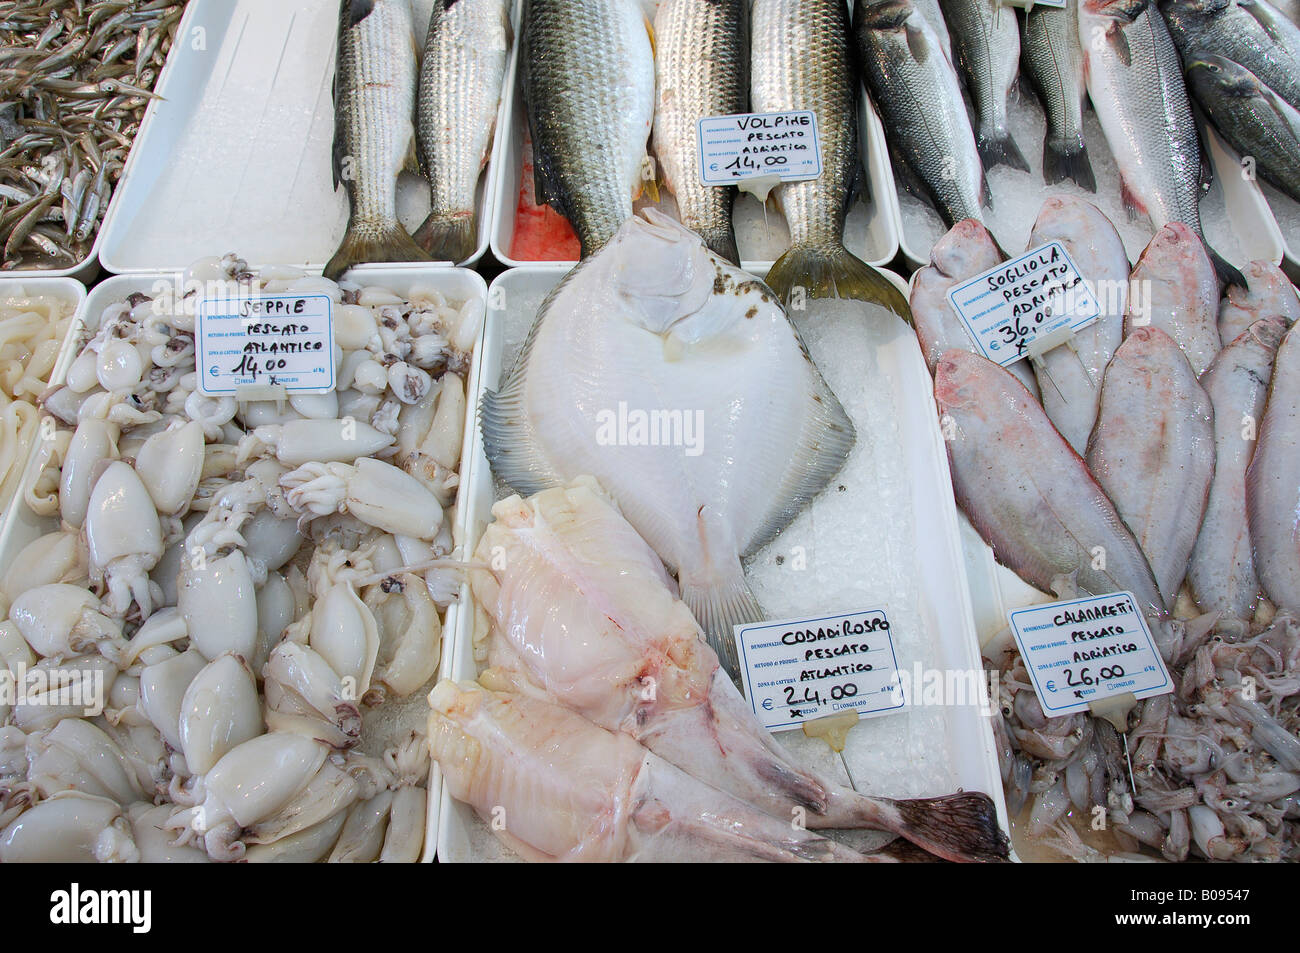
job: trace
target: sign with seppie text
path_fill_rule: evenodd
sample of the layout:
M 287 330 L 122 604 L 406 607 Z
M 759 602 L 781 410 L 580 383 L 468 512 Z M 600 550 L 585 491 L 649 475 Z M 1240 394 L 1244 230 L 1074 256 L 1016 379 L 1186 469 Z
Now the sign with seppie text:
M 199 303 L 195 327 L 201 392 L 210 396 L 236 396 L 243 388 L 283 387 L 286 392 L 323 393 L 335 387 L 333 300 L 324 294 L 206 298 Z

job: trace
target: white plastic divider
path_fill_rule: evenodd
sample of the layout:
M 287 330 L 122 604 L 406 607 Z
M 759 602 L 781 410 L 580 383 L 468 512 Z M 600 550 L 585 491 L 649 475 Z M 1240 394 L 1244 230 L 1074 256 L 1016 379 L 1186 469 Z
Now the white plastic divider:
M 342 240 L 348 217 L 348 200 L 343 188 L 334 188 L 332 166 L 334 119 L 332 89 L 337 38 L 338 3 L 315 0 L 190 0 L 170 60 L 157 89 L 162 98 L 151 106 L 104 222 L 99 255 L 105 269 L 117 273 L 182 269 L 201 256 L 235 250 L 255 266 L 281 263 L 321 271 Z M 410 231 L 418 227 L 429 210 L 429 186 L 422 176 L 403 173 L 398 186 L 398 215 Z M 468 264 L 473 264 L 487 251 L 493 177 L 489 163 L 479 181 L 479 244 Z M 415 43 L 422 50 L 433 0 L 412 0 Z M 378 264 L 361 266 L 361 271 L 393 267 Z
M 517 13 L 516 22 L 522 25 L 516 32 L 492 166 L 494 178 L 490 232 L 493 255 L 508 267 L 575 263 L 516 258 L 512 253 L 523 172 L 524 147 L 528 129 L 523 90 L 519 81 L 523 18 Z M 849 250 L 875 267 L 891 262 L 899 250 L 897 197 L 888 162 L 884 129 L 875 111 L 863 96 L 860 103 L 859 124 L 860 145 L 867 176 L 867 187 L 861 200 L 850 211 L 844 237 Z M 757 274 L 764 274 L 789 244 L 780 213 L 766 213 L 756 197 L 742 193 L 737 199 L 733 216 L 743 268 Z M 782 226 L 770 230 L 760 245 L 747 236 L 765 223 Z M 648 17 L 653 17 L 658 0 L 642 0 Z M 671 198 L 664 199 L 670 210 L 676 210 Z M 522 8 L 523 0 L 516 0 L 517 10 Z M 637 201 L 637 210 L 649 203 Z
M 180 285 L 183 272 L 167 270 L 115 276 L 105 279 L 88 293 L 81 289 L 80 306 L 51 377 L 51 384 L 61 384 L 85 340 L 82 333 L 88 317 L 96 316 L 133 293 L 158 294 L 161 285 L 171 289 Z M 486 303 L 487 287 L 481 275 L 467 269 L 426 265 L 424 269 L 376 267 L 350 277 L 362 286 L 379 285 L 404 296 L 418 285 L 435 288 L 450 301 L 463 302 L 474 298 Z M 40 517 L 22 502 L 23 491 L 35 483 L 39 461 L 38 447 L 32 447 L 24 465 L 24 476 L 0 526 L 0 576 L 5 572 L 22 549 L 40 536 L 58 529 L 58 517 Z M 468 495 L 467 463 L 473 450 L 477 416 L 476 385 L 484 339 L 481 332 L 475 346 L 467 388 L 467 418 L 462 446 L 461 475 L 453 516 L 453 538 L 460 552 L 464 552 Z M 434 762 L 427 782 L 426 827 L 421 859 L 425 863 L 433 861 L 438 838 L 438 822 L 442 782 L 440 767 Z M 451 670 L 455 631 L 459 631 L 461 606 L 454 602 L 446 611 L 437 678 Z M 404 727 L 425 730 L 424 707 L 415 707 L 420 713 L 419 722 L 413 720 Z
M 907 436 L 903 450 L 911 476 L 908 496 L 897 503 L 915 514 L 915 537 L 926 549 L 923 560 L 927 570 L 917 581 L 919 608 L 937 642 L 937 657 L 927 658 L 927 667 L 980 672 L 982 667 L 948 463 L 926 367 L 911 331 L 904 327 L 881 353 L 900 413 L 899 432 Z M 535 313 L 527 303 L 539 300 L 570 271 L 567 265 L 529 265 L 504 272 L 492 283 L 483 342 L 479 352 L 474 405 L 478 407 L 485 393 L 496 388 Z M 953 707 L 946 722 L 958 780 L 962 789 L 983 791 L 993 798 L 1003 830 L 1010 833 L 993 736 L 988 720 L 973 707 Z M 441 862 L 475 862 L 518 859 L 499 845 L 470 807 L 454 799 L 444 785 L 440 817 L 438 857 Z M 471 555 L 489 520 L 498 494 L 478 426 L 474 426 L 472 450 L 467 458 L 467 501 L 463 519 L 466 530 L 466 552 Z M 449 676 L 458 681 L 474 681 L 479 671 L 473 652 L 477 610 L 467 585 L 463 594 Z M 907 284 L 897 275 L 885 272 L 901 291 Z M 808 572 L 818 572 L 815 557 L 809 559 Z M 856 778 L 866 788 L 871 778 Z

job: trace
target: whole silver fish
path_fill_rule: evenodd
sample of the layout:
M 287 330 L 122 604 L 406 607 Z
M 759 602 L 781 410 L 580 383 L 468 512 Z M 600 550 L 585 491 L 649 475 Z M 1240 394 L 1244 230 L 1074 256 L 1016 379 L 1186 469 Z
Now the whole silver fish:
M 1133 217 L 1147 217 L 1156 230 L 1171 222 L 1182 222 L 1203 237 L 1200 213 L 1202 154 L 1178 55 L 1163 19 L 1147 0 L 1082 0 L 1079 11 L 1087 90 L 1120 173 L 1123 203 Z M 1241 284 L 1240 272 L 1207 247 L 1218 275 L 1224 282 Z
M 1154 573 L 1166 608 L 1172 610 L 1198 535 L 1215 467 L 1214 414 L 1211 402 L 1181 351 L 1171 338 L 1158 328 L 1144 327 L 1133 331 L 1114 354 L 1104 379 L 1097 422 L 1087 448 L 1086 464 L 1138 541 Z
M 472 256 L 478 244 L 477 185 L 493 139 L 510 43 L 508 0 L 435 0 L 428 28 L 418 92 L 417 135 L 423 168 L 431 186 L 431 212 L 414 237 L 436 260 L 460 262 Z
M 634 199 L 653 179 L 648 162 L 647 148 L 654 115 L 655 69 L 648 22 L 638 0 L 530 0 L 527 7 L 521 52 L 538 203 L 548 203 L 568 218 L 580 240 L 584 258 L 603 246 L 631 215 Z
M 1125 316 L 1125 336 L 1146 325 L 1160 328 L 1177 343 L 1198 375 L 1206 370 L 1222 346 L 1218 328 L 1218 285 L 1212 264 L 1201 242 L 1187 225 L 1174 221 L 1162 228 L 1143 251 L 1132 273 L 1132 293 Z
M 1008 99 L 1019 72 L 1020 34 L 1015 11 L 997 0 L 939 0 L 952 36 L 956 59 L 965 75 L 977 116 L 976 141 L 986 169 L 1001 164 L 1029 172 L 1029 166 L 1012 138 L 1008 123 Z
M 1300 296 L 1286 274 L 1274 262 L 1256 260 L 1248 263 L 1242 270 L 1246 283 L 1246 288 L 1232 286 L 1227 289 L 1219 308 L 1218 327 L 1222 341 L 1232 341 L 1256 322 L 1271 316 L 1282 316 L 1289 327 L 1300 319 Z
M 770 287 L 787 303 L 798 286 L 810 298 L 853 298 L 877 303 L 910 321 L 906 299 L 883 275 L 851 254 L 843 245 L 844 223 L 857 186 L 864 180 L 858 133 L 858 83 L 852 60 L 849 16 L 846 4 L 840 0 L 754 0 L 751 10 L 751 107 L 759 113 L 809 109 L 815 113 L 823 170 L 819 179 L 781 183 L 773 190 L 791 233 L 791 248 L 774 263 L 766 279 Z
M 1192 58 L 1208 54 L 1222 57 L 1235 63 L 1247 70 L 1294 108 L 1300 108 L 1300 49 L 1292 50 L 1275 40 L 1257 19 L 1234 0 L 1160 0 L 1160 9 L 1186 66 Z
M 1142 610 L 1164 615 L 1163 600 L 1146 558 L 1134 537 L 1083 462 L 1060 435 L 1039 405 L 1011 374 L 982 357 L 963 350 L 945 352 L 935 368 L 935 396 L 940 414 L 950 416 L 955 423 L 954 438 L 947 441 L 956 498 L 980 536 L 992 547 L 996 559 L 1038 590 L 1050 592 L 1059 575 L 1072 576 L 1081 590 L 1094 595 L 1126 590 L 1134 593 Z
M 428 261 L 430 257 L 410 236 L 397 217 L 397 180 L 400 172 L 415 165 L 414 115 L 417 80 L 417 64 L 409 6 L 406 0 L 341 0 L 334 96 L 335 106 L 334 185 L 344 184 L 350 199 L 351 214 L 342 244 L 324 270 L 325 277 L 336 280 L 353 265 L 368 262 Z
M 928 192 L 948 227 L 964 219 L 982 220 L 981 206 L 989 193 L 983 167 L 963 101 L 958 78 L 927 18 L 912 0 L 857 0 L 854 13 L 854 28 L 860 62 L 869 91 L 880 110 L 894 150 Z
M 1043 175 L 1049 185 L 1069 178 L 1091 193 L 1096 191 L 1095 177 L 1090 162 L 1083 130 L 1083 105 L 1086 94 L 1083 72 L 1083 53 L 1079 35 L 1078 0 L 1069 0 L 1064 8 L 1042 5 L 1034 6 L 1023 18 L 1022 54 L 1028 76 L 1037 89 L 1046 113 L 1047 129 L 1043 153 Z
M 1185 59 L 1186 73 L 1189 85 L 1195 97 L 1226 141 L 1242 156 L 1253 159 L 1257 175 L 1300 202 L 1300 112 L 1280 97 L 1249 70 L 1228 59 L 1210 54 L 1190 54 Z
M 1253 557 L 1246 506 L 1246 472 L 1255 448 L 1259 424 L 1262 419 L 1273 362 L 1286 328 L 1285 319 L 1276 316 L 1258 321 L 1224 348 L 1200 380 L 1214 407 L 1215 471 L 1204 518 L 1187 571 L 1187 579 L 1192 595 L 1203 612 L 1220 612 L 1223 618 L 1249 620 L 1254 612 L 1260 588 Z
M 741 263 L 732 223 L 732 211 L 737 188 L 702 185 L 697 131 L 698 123 L 702 118 L 743 113 L 747 110 L 749 56 L 747 44 L 748 12 L 746 0 L 663 0 L 655 18 L 655 55 L 657 86 L 653 141 L 665 186 L 675 195 L 681 222 L 701 235 L 708 247 L 734 264 Z
M 1062 345 L 1042 354 L 1039 384 L 1045 411 L 1074 450 L 1082 456 L 1096 420 L 1103 376 L 1123 336 L 1123 319 L 1127 298 L 1129 265 L 1122 239 L 1109 219 L 1089 202 L 1066 196 L 1054 196 L 1046 200 L 1030 235 L 1027 248 L 1036 248 L 1052 240 L 1061 242 L 1097 299 L 1102 311 L 1096 321 L 1076 332 L 1072 340 L 1073 350 Z
M 1237 0 L 1237 4 L 1253 16 L 1274 40 L 1293 53 L 1300 50 L 1300 3 L 1295 0 L 1277 0 L 1273 2 L 1266 0 Z
M 1283 340 L 1275 359 L 1266 408 L 1259 430 L 1259 441 L 1247 473 L 1247 505 L 1256 569 L 1264 592 L 1277 607 L 1295 612 L 1300 609 L 1300 335 L 1293 326 Z

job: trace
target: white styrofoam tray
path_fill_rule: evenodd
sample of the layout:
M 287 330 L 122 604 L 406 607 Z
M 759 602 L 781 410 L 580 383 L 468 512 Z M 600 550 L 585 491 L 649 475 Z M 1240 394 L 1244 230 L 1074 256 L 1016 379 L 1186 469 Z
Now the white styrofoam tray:
M 845 228 L 845 243 L 849 250 L 872 266 L 891 263 L 898 250 L 896 193 L 890 173 L 883 129 L 878 115 L 862 96 L 859 120 L 860 145 L 868 182 L 862 198 L 850 210 Z M 515 258 L 512 253 L 528 129 L 523 90 L 519 81 L 522 28 L 516 30 L 492 164 L 494 180 L 490 232 L 493 255 L 508 267 L 552 263 Z M 733 214 L 743 266 L 754 273 L 766 273 L 775 259 L 789 247 L 789 233 L 780 213 L 767 213 L 755 197 L 744 192 L 737 197 Z M 661 199 L 666 210 L 675 214 L 676 205 L 665 188 Z M 648 18 L 653 19 L 658 0 L 642 0 Z M 762 241 L 746 239 L 762 228 Z M 644 199 L 635 203 L 638 209 L 649 203 Z
M 1027 124 L 1043 125 L 1042 110 L 1031 92 L 1013 93 L 1008 103 L 1017 144 L 1034 171 L 1029 174 L 997 167 L 993 174 L 1007 178 L 1002 186 L 994 189 L 994 203 L 1008 201 L 1013 191 L 1033 196 L 1032 208 L 1015 223 L 990 229 L 1008 253 L 1025 245 L 1041 202 L 1051 194 L 1068 194 L 1099 205 L 1121 232 L 1130 260 L 1135 260 L 1154 232 L 1144 223 L 1130 222 L 1120 209 L 1118 180 L 1101 172 L 1115 163 L 1092 109 L 1085 110 L 1088 148 L 1097 177 L 1097 193 L 1089 193 L 1068 180 L 1049 187 L 1041 177 L 1042 138 L 1029 139 L 1022 133 Z M 1238 159 L 1211 128 L 1203 141 L 1209 140 L 1208 158 L 1214 173 L 1209 192 L 1201 199 L 1203 225 L 1208 242 L 1238 267 L 1252 260 L 1282 261 L 1284 245 L 1282 235 L 1257 182 L 1244 177 Z M 891 164 L 887 180 L 895 191 L 896 226 L 903 255 L 911 269 L 928 265 L 932 243 L 946 231 L 928 200 L 907 195 L 901 189 Z M 916 215 L 924 216 L 925 226 L 918 229 Z
M 103 225 L 99 260 L 113 273 L 182 269 L 203 256 L 237 249 L 252 265 L 285 264 L 320 271 L 336 250 L 345 232 L 349 205 L 344 188 L 334 189 L 332 167 L 334 120 L 332 89 L 337 41 L 338 3 L 326 0 L 191 0 L 179 29 L 172 58 L 158 85 L 163 100 L 153 103 Z M 429 210 L 429 186 L 422 176 L 402 174 L 398 192 L 399 216 L 410 231 L 418 227 Z M 492 176 L 486 169 L 479 182 L 479 245 L 469 264 L 486 252 Z M 412 0 L 415 44 L 422 50 L 433 0 Z
M 135 292 L 157 295 L 160 284 L 170 288 L 181 287 L 182 272 L 159 271 L 109 277 L 87 293 L 82 289 L 80 307 L 51 376 L 52 384 L 61 384 L 84 342 L 82 331 L 88 316 L 96 315 Z M 409 268 L 371 269 L 352 278 L 362 285 L 379 285 L 404 295 L 417 285 L 435 288 L 451 301 L 486 300 L 487 288 L 481 276 L 467 269 L 427 265 L 423 270 Z M 8 503 L 0 529 L 0 576 L 5 572 L 22 549 L 37 538 L 58 529 L 58 517 L 39 517 L 22 502 L 23 491 L 32 486 L 38 475 L 38 448 L 32 447 L 24 467 L 24 475 L 15 498 Z M 427 783 L 426 829 L 421 861 L 432 862 L 438 838 L 438 821 L 442 781 L 440 768 L 433 763 Z M 482 337 L 477 341 L 467 389 L 467 418 L 462 450 L 462 471 L 464 475 L 476 432 L 477 404 L 473 397 L 482 347 Z M 446 611 L 438 677 L 449 670 L 460 608 L 455 602 Z M 466 537 L 467 481 L 462 479 L 455 505 L 453 538 L 459 546 Z M 424 716 L 409 726 L 425 732 Z
M 917 599 L 928 629 L 937 635 L 936 656 L 926 658 L 927 667 L 957 671 L 982 671 L 946 451 L 939 429 L 930 379 L 912 330 L 899 322 L 897 332 L 879 354 L 894 404 L 899 410 L 898 430 L 906 436 L 900 448 L 910 478 L 906 497 L 890 504 L 913 514 L 915 537 L 924 549 L 916 554 L 925 571 L 916 573 Z M 478 406 L 485 391 L 494 390 L 514 359 L 514 352 L 535 315 L 536 303 L 569 272 L 567 266 L 539 265 L 506 270 L 491 285 L 484 339 L 479 354 L 473 405 Z M 993 797 L 1003 831 L 1009 831 L 996 752 L 989 722 L 973 707 L 953 707 L 945 713 L 952 766 L 961 789 L 982 791 Z M 444 863 L 518 859 L 497 844 L 471 808 L 453 798 L 444 786 L 439 829 L 438 859 Z M 498 497 L 478 426 L 473 426 L 473 444 L 467 463 L 466 553 L 472 554 Z M 468 585 L 463 590 L 450 672 L 457 681 L 475 680 L 479 671 L 473 655 L 475 613 Z M 834 760 L 822 742 L 806 739 L 796 730 L 785 741 L 806 743 L 801 756 L 820 749 L 828 763 Z M 815 555 L 809 558 L 807 573 L 844 573 L 846 563 L 828 560 L 819 567 Z M 907 287 L 900 277 L 886 272 L 901 291 Z M 872 778 L 857 778 L 865 790 L 871 788 Z M 863 511 L 874 510 L 864 500 Z

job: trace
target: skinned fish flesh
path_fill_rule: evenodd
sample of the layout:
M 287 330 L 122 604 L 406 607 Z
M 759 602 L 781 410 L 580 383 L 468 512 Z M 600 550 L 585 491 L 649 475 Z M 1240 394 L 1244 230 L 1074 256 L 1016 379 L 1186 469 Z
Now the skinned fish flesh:
M 1219 307 L 1218 327 L 1222 341 L 1233 341 L 1258 321 L 1271 316 L 1283 317 L 1288 328 L 1300 318 L 1300 296 L 1285 273 L 1275 264 L 1269 261 L 1251 261 L 1242 270 L 1247 287 L 1229 286 Z
M 485 687 L 529 693 L 564 706 L 607 730 L 626 734 L 690 775 L 781 819 L 803 815 L 809 828 L 871 828 L 891 831 L 949 860 L 997 860 L 1006 856 L 991 800 L 973 792 L 909 802 L 866 797 L 798 767 L 761 724 L 722 669 L 656 555 L 590 479 L 583 479 L 524 500 L 515 496 L 498 503 L 478 547 L 478 558 L 505 568 L 475 571 L 470 575 L 476 600 L 493 619 L 487 659 L 493 666 L 479 676 Z
M 1173 609 L 1200 528 L 1215 468 L 1214 413 L 1211 402 L 1181 351 L 1166 333 L 1154 327 L 1134 330 L 1115 353 L 1103 381 L 1098 419 L 1087 449 L 1087 466 L 1136 538 L 1154 573 L 1167 610 Z
M 347 230 L 341 245 L 324 270 L 324 277 L 335 281 L 353 265 L 371 261 L 396 262 L 431 260 L 397 219 L 397 179 L 401 170 L 416 170 L 414 121 L 417 75 L 417 64 L 409 5 L 405 0 L 341 0 L 334 90 L 335 128 L 333 151 L 334 186 L 345 185 L 351 208 Z
M 1300 336 L 1293 326 L 1283 339 L 1275 360 L 1265 412 L 1259 428 L 1259 440 L 1247 472 L 1247 507 L 1256 568 L 1264 593 L 1277 607 L 1294 613 L 1300 609 Z
M 492 827 L 505 845 L 527 860 L 584 862 L 867 861 L 873 859 L 764 813 L 701 782 L 653 754 L 626 735 L 606 731 L 564 708 L 520 694 L 500 693 L 443 680 L 430 693 L 429 741 L 432 758 L 440 764 L 452 796 L 471 805 L 485 819 L 500 821 Z
M 1092 595 L 1131 590 L 1143 611 L 1165 616 L 1163 598 L 1141 547 L 1085 464 L 1053 426 L 1043 410 L 1014 377 L 983 357 L 961 350 L 949 350 L 935 367 L 935 394 L 940 414 L 953 418 L 956 436 L 947 441 L 956 498 L 980 536 L 992 547 L 996 559 L 1037 589 L 1050 593 L 1058 576 L 1072 576 L 1080 590 Z
M 745 113 L 748 103 L 748 13 L 746 0 L 667 0 L 659 5 L 655 20 L 656 100 L 653 141 L 665 185 L 676 198 L 680 221 L 702 236 L 708 248 L 738 266 L 740 258 L 732 222 L 732 210 L 737 191 L 734 186 L 706 186 L 701 184 L 700 154 L 697 148 L 697 125 L 702 118 Z
M 428 26 L 418 92 L 417 135 L 423 167 L 431 186 L 432 209 L 414 238 L 435 259 L 459 263 L 473 256 L 478 241 L 477 184 L 491 148 L 511 40 L 508 0 L 435 0 Z
M 1175 222 L 1162 228 L 1142 252 L 1131 276 L 1132 286 L 1138 292 L 1131 295 L 1125 316 L 1124 331 L 1126 337 L 1138 328 L 1149 326 L 1161 329 L 1179 345 L 1198 376 L 1206 370 L 1222 346 L 1218 329 L 1218 285 L 1213 266 L 1202 244 L 1188 226 Z
M 601 253 L 575 269 L 542 305 L 518 361 L 498 391 L 485 397 L 481 423 L 492 471 L 520 493 L 531 494 L 587 474 L 596 477 L 636 529 L 678 576 L 683 596 L 733 679 L 739 671 L 732 625 L 762 617 L 745 581 L 740 559 L 774 537 L 839 470 L 855 442 L 853 425 L 809 358 L 780 303 L 764 284 L 710 253 L 695 234 L 661 213 L 649 209 L 627 223 Z
M 1285 318 L 1278 316 L 1261 319 L 1226 346 L 1200 380 L 1214 407 L 1215 468 L 1206 511 L 1186 575 L 1192 595 L 1203 612 L 1219 612 L 1223 618 L 1249 620 L 1254 613 L 1260 588 L 1251 547 L 1246 501 L 1246 474 L 1255 446 L 1277 348 L 1286 330 Z
M 655 105 L 655 66 L 648 22 L 637 0 L 528 0 L 520 52 L 523 84 L 533 149 L 537 204 L 550 204 L 570 221 L 579 237 L 584 258 L 603 246 L 632 214 L 633 201 L 654 179 L 647 152 Z

